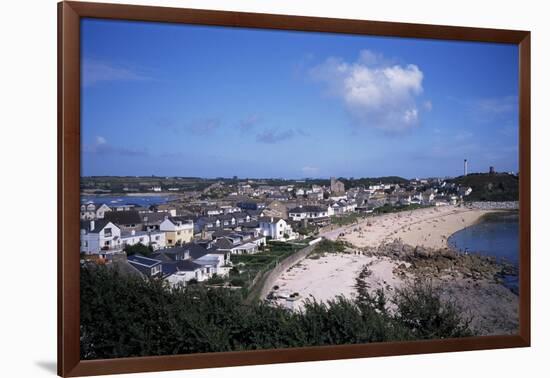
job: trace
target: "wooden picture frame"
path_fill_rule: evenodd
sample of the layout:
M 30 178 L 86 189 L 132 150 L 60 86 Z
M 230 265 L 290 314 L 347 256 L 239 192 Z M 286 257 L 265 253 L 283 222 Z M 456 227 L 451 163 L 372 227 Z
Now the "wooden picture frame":
M 530 346 L 530 63 L 530 31 L 521 31 L 355 20 L 204 10 L 78 2 L 60 2 L 58 6 L 58 375 L 63 376 L 75 376 L 126 373 L 261 364 L 339 359 L 519 347 Z M 380 343 L 360 345 L 346 345 L 267 350 L 96 360 L 80 360 L 79 349 L 80 324 L 79 257 L 73 250 L 79 249 L 80 141 L 80 20 L 84 17 L 112 19 L 271 29 L 450 40 L 517 44 L 519 48 L 519 113 L 520 135 L 519 155 L 520 187 L 520 268 L 519 277 L 520 325 L 518 334 L 511 336 L 487 336 L 440 340 Z

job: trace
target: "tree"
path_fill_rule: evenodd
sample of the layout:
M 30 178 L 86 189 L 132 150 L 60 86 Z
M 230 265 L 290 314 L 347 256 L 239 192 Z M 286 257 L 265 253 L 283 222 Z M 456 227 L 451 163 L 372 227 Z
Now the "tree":
M 472 336 L 473 334 L 469 328 L 470 319 L 464 319 L 461 315 L 461 309 L 455 304 L 449 301 L 443 300 L 439 289 L 428 282 L 422 282 L 418 281 L 411 285 L 398 290 L 393 301 L 397 307 L 396 316 L 396 320 L 411 331 L 416 338 L 421 339 L 431 339 L 449 337 L 457 337 Z

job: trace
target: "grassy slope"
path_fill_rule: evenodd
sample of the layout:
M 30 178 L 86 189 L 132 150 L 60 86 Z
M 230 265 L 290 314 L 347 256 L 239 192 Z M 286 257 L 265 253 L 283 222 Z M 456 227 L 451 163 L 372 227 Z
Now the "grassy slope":
M 457 177 L 451 181 L 462 186 L 468 186 L 472 188 L 472 193 L 465 199 L 468 201 L 514 201 L 518 200 L 519 190 L 518 184 L 519 182 L 518 176 L 496 173 L 498 174 L 473 174 Z

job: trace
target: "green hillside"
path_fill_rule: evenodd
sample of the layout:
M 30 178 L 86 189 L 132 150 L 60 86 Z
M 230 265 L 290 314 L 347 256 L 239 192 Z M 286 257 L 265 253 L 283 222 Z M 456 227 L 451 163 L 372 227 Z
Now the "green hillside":
M 519 177 L 505 173 L 483 174 L 474 173 L 466 176 L 461 176 L 452 180 L 453 183 L 472 188 L 472 193 L 464 199 L 468 201 L 517 201 L 519 197 Z

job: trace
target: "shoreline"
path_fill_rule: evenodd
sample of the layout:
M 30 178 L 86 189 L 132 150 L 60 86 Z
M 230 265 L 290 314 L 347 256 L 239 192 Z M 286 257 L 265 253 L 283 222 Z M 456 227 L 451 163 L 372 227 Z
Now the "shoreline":
M 310 257 L 305 258 L 281 274 L 273 284 L 279 288 L 272 293 L 284 297 L 275 302 L 285 306 L 285 296 L 298 292 L 300 296 L 293 306 L 296 311 L 302 308 L 305 300 L 314 298 L 318 301 L 327 302 L 340 295 L 353 300 L 357 295 L 356 280 L 364 269 L 368 268 L 370 274 L 364 280 L 372 294 L 381 288 L 390 296 L 402 287 L 418 279 L 425 279 L 441 288 L 445 299 L 455 302 L 464 309 L 465 315 L 473 317 L 472 327 L 482 335 L 497 334 L 513 334 L 517 329 L 517 316 L 518 296 L 498 279 L 499 272 L 506 272 L 506 266 L 489 257 L 461 253 L 448 245 L 448 238 L 458 231 L 483 221 L 483 217 L 490 213 L 507 213 L 500 209 L 482 210 L 465 208 L 449 207 L 445 209 L 435 208 L 421 209 L 401 214 L 395 213 L 366 218 L 358 223 L 326 232 L 331 240 L 340 240 L 350 243 L 345 253 L 326 253 L 314 258 Z
M 446 248 L 447 248 L 459 253 L 465 252 L 448 243 L 450 239 L 454 235 L 459 232 L 468 228 L 485 222 L 489 222 L 493 221 L 493 217 L 497 218 L 508 217 L 516 217 L 520 215 L 517 209 L 493 209 L 491 210 L 484 210 L 485 213 L 479 217 L 476 221 L 463 228 L 459 229 L 447 237 L 447 244 Z M 470 252 L 475 254 L 475 251 Z
M 434 248 L 446 248 L 448 238 L 457 231 L 475 224 L 483 216 L 488 213 L 502 211 L 497 209 L 493 210 L 472 209 L 464 207 L 450 206 L 441 206 L 393 213 L 367 217 L 355 224 L 328 230 L 319 235 L 331 240 L 342 240 L 350 243 L 359 248 L 370 247 L 376 247 L 383 243 L 396 239 L 401 239 L 408 244 Z

